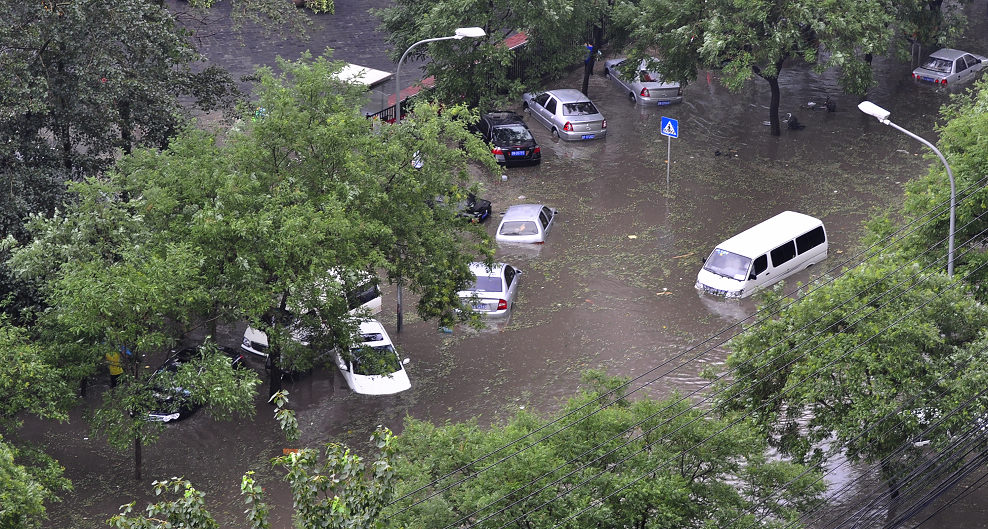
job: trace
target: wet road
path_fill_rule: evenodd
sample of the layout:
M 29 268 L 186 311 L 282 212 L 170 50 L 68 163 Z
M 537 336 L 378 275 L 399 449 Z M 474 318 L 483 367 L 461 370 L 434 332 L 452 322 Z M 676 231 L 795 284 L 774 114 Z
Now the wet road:
M 782 115 L 795 114 L 805 130 L 783 130 L 781 138 L 768 135 L 767 84 L 754 80 L 741 94 L 731 94 L 717 82 L 717 73 L 706 74 L 686 89 L 684 104 L 662 108 L 633 106 L 617 88 L 599 74 L 591 79 L 590 94 L 609 122 L 606 140 L 581 143 L 552 142 L 547 131 L 529 120 L 544 152 L 541 166 L 506 169 L 507 180 L 485 179 L 483 196 L 493 202 L 495 214 L 487 226 L 492 234 L 499 216 L 511 203 L 542 202 L 561 212 L 548 243 L 525 253 L 498 250 L 497 258 L 524 270 L 512 319 L 502 325 L 481 332 L 459 327 L 447 334 L 407 313 L 403 333 L 395 334 L 394 291 L 386 289 L 381 317 L 410 364 L 413 389 L 390 398 L 352 395 L 339 375 L 327 368 L 288 386 L 307 444 L 340 440 L 360 444 L 377 423 L 399 430 L 404 415 L 435 421 L 477 419 L 483 423 L 508 415 L 521 406 L 546 410 L 574 392 L 583 371 L 593 368 L 653 382 L 646 390 L 657 395 L 702 389 L 701 369 L 724 362 L 724 350 L 716 345 L 730 337 L 734 323 L 755 310 L 752 302 L 728 303 L 699 296 L 692 287 L 701 259 L 720 241 L 783 210 L 792 209 L 823 218 L 832 243 L 830 256 L 814 273 L 836 268 L 853 252 L 862 222 L 877 211 L 896 208 L 906 180 L 926 170 L 925 147 L 856 110 L 857 98 L 840 96 L 833 76 L 813 77 L 805 66 L 793 65 L 782 72 Z M 256 419 L 239 423 L 217 423 L 203 413 L 169 428 L 160 442 L 145 451 L 146 477 L 185 476 L 207 492 L 215 516 L 223 526 L 240 526 L 239 478 L 246 470 L 256 470 L 273 498 L 275 527 L 289 527 L 286 493 L 266 461 L 286 447 L 260 398 Z M 45 442 L 64 465 L 77 490 L 51 509 L 53 527 L 96 527 L 126 501 L 148 499 L 147 486 L 132 482 L 130 455 L 112 453 L 102 440 L 88 439 L 79 410 L 70 425 L 29 428 L 27 437 Z M 894 122 L 933 141 L 936 110 L 948 95 L 907 82 L 909 66 L 877 58 L 878 76 L 885 80 L 868 98 L 891 111 Z M 672 140 L 670 182 L 666 186 L 667 139 L 658 133 L 662 115 L 679 119 L 679 138 Z M 836 113 L 818 112 L 800 107 L 829 95 L 837 100 Z M 545 87 L 579 87 L 581 70 Z M 229 329 L 224 340 L 235 346 L 242 328 Z M 696 346 L 720 331 L 717 341 Z

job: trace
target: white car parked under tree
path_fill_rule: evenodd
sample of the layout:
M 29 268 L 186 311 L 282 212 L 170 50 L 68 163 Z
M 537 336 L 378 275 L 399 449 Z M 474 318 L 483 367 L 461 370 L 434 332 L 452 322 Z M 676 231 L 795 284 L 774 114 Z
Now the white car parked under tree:
M 358 332 L 353 338 L 353 344 L 347 351 L 341 351 L 338 347 L 334 352 L 336 363 L 351 390 L 356 393 L 368 395 L 386 395 L 398 393 L 412 387 L 404 366 L 410 359 L 400 359 L 392 341 L 381 323 L 376 320 L 369 320 L 360 323 Z

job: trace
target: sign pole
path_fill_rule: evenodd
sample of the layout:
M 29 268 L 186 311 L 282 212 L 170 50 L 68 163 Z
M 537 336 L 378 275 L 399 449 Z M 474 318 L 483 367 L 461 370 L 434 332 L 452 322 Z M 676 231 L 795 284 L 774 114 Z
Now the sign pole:
M 667 169 L 667 196 L 670 191 L 670 180 L 671 158 L 671 136 L 667 136 L 667 157 L 666 161 Z
M 678 120 L 662 116 L 661 118 L 660 133 L 667 137 L 667 157 L 666 161 L 667 169 L 667 197 L 670 192 L 671 151 L 671 138 L 678 138 Z

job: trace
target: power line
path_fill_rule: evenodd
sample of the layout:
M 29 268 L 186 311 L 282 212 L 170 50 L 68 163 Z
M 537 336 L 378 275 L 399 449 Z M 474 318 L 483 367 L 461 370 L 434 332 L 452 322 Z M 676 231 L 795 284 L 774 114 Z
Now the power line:
M 623 432 L 609 439 L 586 451 L 565 464 L 557 466 L 556 468 L 532 480 L 526 485 L 519 487 L 497 499 L 489 503 L 483 507 L 463 517 L 457 522 L 446 527 L 452 527 L 460 524 L 496 503 L 521 490 L 525 487 L 536 483 L 545 477 L 553 474 L 558 470 L 576 461 L 582 460 L 583 456 L 587 454 L 595 451 L 606 443 L 611 441 L 625 433 L 629 433 L 637 428 L 649 420 L 660 414 L 664 411 L 685 400 L 688 396 L 680 399 L 676 402 L 672 403 L 646 418 L 631 426 Z M 648 432 L 644 432 L 633 438 L 628 440 L 622 445 L 617 447 L 593 460 L 586 462 L 581 466 L 566 474 L 562 477 L 538 489 L 519 501 L 526 499 L 557 483 L 562 479 L 571 475 L 576 472 L 585 468 L 596 461 L 633 442 L 639 437 L 643 436 Z M 701 403 L 711 399 L 720 394 L 727 392 L 727 388 L 708 396 L 701 401 Z M 831 324 L 828 328 L 832 327 L 862 309 L 860 308 L 846 315 L 840 320 Z M 923 269 L 921 269 L 908 278 L 900 281 L 900 285 L 905 282 L 914 277 L 918 277 L 922 273 Z M 764 376 L 761 380 L 750 384 L 751 387 L 776 373 L 774 372 Z M 785 366 L 780 367 L 776 372 L 801 358 L 799 356 L 791 361 Z M 671 418 L 666 420 L 665 424 L 686 412 L 684 411 Z M 820 344 L 802 355 L 805 356 L 817 348 L 825 344 Z M 876 281 L 858 293 L 859 295 L 862 291 L 870 289 L 878 281 Z M 807 328 L 823 317 L 821 317 L 806 325 L 802 328 Z M 854 322 L 854 325 L 865 319 L 867 315 Z M 772 349 L 775 345 L 765 348 L 766 352 Z M 823 334 L 826 329 L 819 331 L 815 335 Z M 728 386 L 728 390 L 732 386 L 737 385 L 737 381 Z M 507 508 L 499 510 L 495 515 L 503 512 Z M 506 507 L 509 508 L 518 502 L 517 501 Z M 691 395 L 700 391 L 701 388 L 694 391 Z M 930 265 L 926 268 L 929 268 L 936 265 Z M 872 314 L 876 312 L 880 307 L 878 307 Z M 886 292 L 892 292 L 891 288 Z M 889 275 L 896 273 L 892 272 Z
M 483 455 L 440 477 L 407 493 L 392 501 L 389 505 L 393 505 L 411 496 L 440 483 L 480 462 L 485 460 L 562 421 L 590 406 L 612 395 L 621 387 L 601 395 L 592 401 L 553 420 L 527 434 Z M 477 476 L 495 466 L 504 462 L 546 439 L 595 414 L 594 412 L 538 439 L 533 443 L 509 455 L 478 471 L 472 473 L 451 484 L 420 499 L 395 513 L 399 514 Z M 919 216 L 894 232 L 889 238 L 902 234 L 899 238 L 889 242 L 886 246 L 866 257 L 862 261 L 870 259 L 884 251 L 897 242 L 935 219 L 931 218 L 922 224 L 919 221 L 942 211 L 947 203 L 943 202 L 938 206 Z M 689 348 L 679 355 L 669 359 L 628 382 L 630 384 L 643 378 L 719 336 L 741 325 L 765 311 L 761 310 L 719 331 L 698 344 Z M 825 273 L 832 272 L 875 249 L 880 244 L 876 242 L 867 248 L 843 261 Z M 756 326 L 795 303 L 795 300 L 779 308 L 767 316 L 755 322 L 752 326 Z M 622 398 L 626 397 L 655 382 L 661 376 L 610 402 L 606 407 Z M 702 352 L 690 361 L 726 342 L 726 338 Z M 836 279 L 832 278 L 819 284 L 808 292 L 812 292 Z M 977 186 L 973 184 L 961 192 L 972 190 Z M 668 372 L 671 372 L 686 364 L 681 364 Z M 905 231 L 914 224 L 919 224 L 911 230 Z M 820 282 L 818 278 L 810 283 Z M 988 180 L 987 176 L 979 184 Z M 960 201 L 966 200 L 963 196 Z M 942 243 L 944 239 L 935 244 Z
M 914 528 L 918 528 L 932 519 L 941 512 L 946 509 L 953 506 L 957 502 L 978 491 L 986 484 L 988 484 L 988 471 L 981 475 L 970 487 L 956 496 L 950 501 L 942 505 L 917 524 Z
M 916 394 L 897 408 L 889 412 L 877 421 L 873 422 L 870 426 L 850 441 L 859 440 L 886 421 L 897 416 L 899 412 L 905 411 L 915 401 L 919 398 L 921 391 Z M 812 467 L 808 468 L 787 482 L 778 486 L 779 491 L 785 490 L 791 485 L 814 471 Z M 958 365 L 952 370 L 922 389 L 930 390 L 944 380 L 955 375 L 962 367 Z M 823 473 L 809 485 L 813 485 L 830 475 L 852 460 L 846 458 L 841 463 Z M 903 445 L 881 460 L 882 465 L 905 451 L 907 445 Z M 837 491 L 830 494 L 824 503 L 829 504 L 832 499 L 839 496 L 851 486 L 853 482 L 843 486 Z M 932 424 L 920 435 L 927 437 L 939 422 Z M 762 499 L 759 503 L 764 503 L 779 492 L 775 492 Z M 947 390 L 943 389 L 937 397 L 943 396 Z M 897 425 L 903 424 L 903 420 L 899 419 Z M 987 392 L 986 388 L 978 396 Z M 801 519 L 806 517 L 808 513 L 804 513 Z M 742 517 L 738 516 L 734 521 L 738 521 Z M 957 412 L 955 407 L 951 414 Z M 791 527 L 794 523 L 790 523 L 787 527 Z M 728 524 L 733 527 L 733 522 Z
M 925 491 L 922 497 L 908 505 L 906 510 L 894 520 L 886 524 L 887 527 L 897 527 L 916 514 L 937 497 L 943 493 L 971 471 L 977 468 L 988 454 L 982 453 L 976 457 L 974 466 L 970 467 L 971 461 L 945 476 L 939 485 L 920 489 L 924 484 L 924 478 L 930 479 L 922 473 L 933 467 L 930 477 L 941 475 L 944 471 L 957 464 L 975 451 L 979 442 L 983 441 L 987 434 L 982 426 L 974 426 L 967 432 L 978 431 L 980 435 L 965 435 L 959 437 L 941 451 L 936 458 L 927 462 L 908 473 L 903 481 L 906 485 L 900 486 L 892 491 L 887 491 L 870 502 L 868 506 L 876 507 L 856 525 L 865 524 L 879 516 L 878 508 L 887 513 L 893 503 L 903 503 L 903 498 L 913 498 Z M 843 527 L 852 520 L 848 519 L 837 528 Z M 899 493 L 897 498 L 895 492 Z
M 938 418 L 919 434 L 920 438 L 929 438 L 933 431 L 939 429 L 940 425 L 949 417 L 958 414 L 961 410 L 974 402 L 988 392 L 988 387 L 957 406 L 947 414 Z M 905 443 L 879 461 L 879 466 L 883 466 L 900 457 L 908 450 L 910 443 Z M 864 511 L 873 504 L 875 500 L 869 500 L 870 494 L 844 510 L 846 512 L 858 505 L 855 515 Z M 886 482 L 900 482 L 905 483 L 914 470 L 900 472 L 895 475 L 886 477 Z M 827 503 L 846 492 L 855 482 L 851 482 L 829 495 Z M 819 516 L 808 520 L 809 515 L 822 509 L 818 508 L 804 514 L 799 518 L 806 524 L 819 519 Z M 898 407 L 893 413 L 906 410 L 905 405 Z M 962 366 L 958 366 L 948 375 L 951 376 L 959 370 Z M 949 445 L 941 451 L 940 456 L 949 449 Z M 837 469 L 825 473 L 820 479 Z M 913 402 L 918 396 L 908 401 Z M 946 389 L 940 393 L 941 397 Z M 787 527 L 795 526 L 791 523 Z M 982 353 L 988 351 L 986 348 Z M 889 417 L 888 414 L 883 420 Z M 854 515 L 848 517 L 854 518 Z
M 583 481 L 576 485 L 571 487 L 565 492 L 561 493 L 551 500 L 547 501 L 515 518 L 508 523 L 516 522 L 523 516 L 541 509 L 577 489 L 583 486 L 593 479 L 598 477 L 603 474 L 601 473 Z M 689 450 L 695 449 L 720 434 L 739 423 L 743 419 L 751 413 L 743 415 L 720 430 L 691 447 Z M 640 481 L 661 467 L 655 467 L 648 472 L 629 482 L 596 502 L 594 504 L 599 504 L 602 500 L 606 499 Z M 882 334 L 904 318 L 904 316 L 894 322 L 845 353 L 836 360 L 842 359 L 856 349 L 871 341 L 873 338 Z M 562 524 L 584 513 L 595 505 L 591 505 L 567 517 L 553 527 L 558 527 Z M 905 315 L 909 315 L 933 301 L 934 297 L 914 308 Z M 817 369 L 814 374 L 834 364 L 835 360 Z M 467 527 L 474 527 L 492 517 L 489 516 Z M 518 500 L 507 507 L 499 511 L 495 515 L 500 513 L 523 500 Z M 959 280 L 951 281 L 949 288 L 960 284 Z M 648 444 L 633 456 L 656 443 L 653 442 Z M 986 263 L 977 267 L 974 271 L 977 271 L 988 263 Z M 619 464 L 630 458 L 629 456 L 615 464 Z M 809 377 L 809 375 L 799 382 L 800 383 L 805 382 Z M 764 404 L 758 408 L 766 406 Z

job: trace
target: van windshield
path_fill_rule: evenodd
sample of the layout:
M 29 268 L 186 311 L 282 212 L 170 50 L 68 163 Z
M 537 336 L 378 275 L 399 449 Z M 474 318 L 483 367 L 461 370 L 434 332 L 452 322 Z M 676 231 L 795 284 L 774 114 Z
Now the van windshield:
M 719 275 L 741 281 L 747 280 L 748 272 L 751 263 L 751 259 L 734 253 L 717 248 L 711 254 L 706 261 L 703 268 L 708 271 Z

